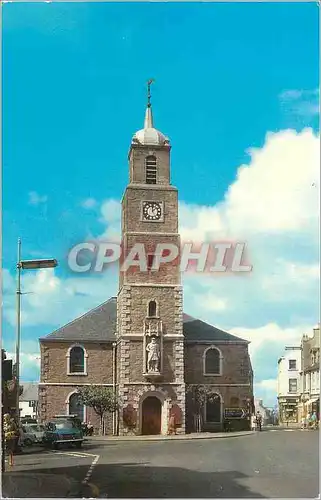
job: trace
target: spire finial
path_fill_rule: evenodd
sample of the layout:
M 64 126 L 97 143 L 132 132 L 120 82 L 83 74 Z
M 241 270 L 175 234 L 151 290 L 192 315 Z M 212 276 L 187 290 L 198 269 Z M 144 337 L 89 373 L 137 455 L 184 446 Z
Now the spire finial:
M 150 88 L 152 83 L 154 83 L 154 79 L 149 79 L 147 83 L 147 107 L 145 115 L 144 129 L 151 128 L 153 128 L 153 120 L 151 104 L 151 95 Z
M 151 106 L 151 91 L 150 93 L 151 84 L 154 83 L 154 79 L 149 79 L 147 83 L 148 94 L 147 96 L 148 100 L 147 103 L 147 107 L 150 108 Z

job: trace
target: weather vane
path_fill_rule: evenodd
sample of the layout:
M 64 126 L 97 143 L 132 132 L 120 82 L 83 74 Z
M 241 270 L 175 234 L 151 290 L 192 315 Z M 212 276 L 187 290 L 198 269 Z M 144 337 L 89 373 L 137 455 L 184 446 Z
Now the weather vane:
M 147 106 L 150 107 L 151 107 L 151 94 L 150 92 L 151 84 L 154 83 L 154 79 L 149 79 L 147 83 L 148 91 L 148 102 Z

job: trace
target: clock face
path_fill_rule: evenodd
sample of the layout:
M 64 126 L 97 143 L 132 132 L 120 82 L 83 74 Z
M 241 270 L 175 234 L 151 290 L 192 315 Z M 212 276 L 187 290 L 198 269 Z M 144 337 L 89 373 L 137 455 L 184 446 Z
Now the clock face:
M 162 217 L 162 204 L 159 202 L 155 202 L 149 201 L 151 202 L 145 202 L 144 201 L 142 211 L 143 209 L 143 219 L 147 221 L 159 221 Z

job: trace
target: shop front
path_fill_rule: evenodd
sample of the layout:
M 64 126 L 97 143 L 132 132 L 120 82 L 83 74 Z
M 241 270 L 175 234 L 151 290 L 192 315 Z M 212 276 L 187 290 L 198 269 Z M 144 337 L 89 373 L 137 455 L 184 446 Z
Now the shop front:
M 316 412 L 318 420 L 319 420 L 320 416 L 320 407 L 319 409 L 320 403 L 320 399 L 316 397 L 314 397 L 307 401 L 306 406 L 306 414 L 311 414 L 315 412 Z
M 299 399 L 287 398 L 283 398 L 279 400 L 279 423 L 287 425 L 290 424 L 299 424 L 299 418 L 298 409 Z

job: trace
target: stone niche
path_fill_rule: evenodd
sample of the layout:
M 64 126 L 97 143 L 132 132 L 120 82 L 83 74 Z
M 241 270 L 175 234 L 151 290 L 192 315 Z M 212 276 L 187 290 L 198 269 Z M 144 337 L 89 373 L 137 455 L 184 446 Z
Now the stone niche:
M 144 324 L 143 358 L 143 374 L 146 379 L 149 380 L 161 379 L 163 375 L 163 336 L 162 321 L 158 318 L 146 318 Z

